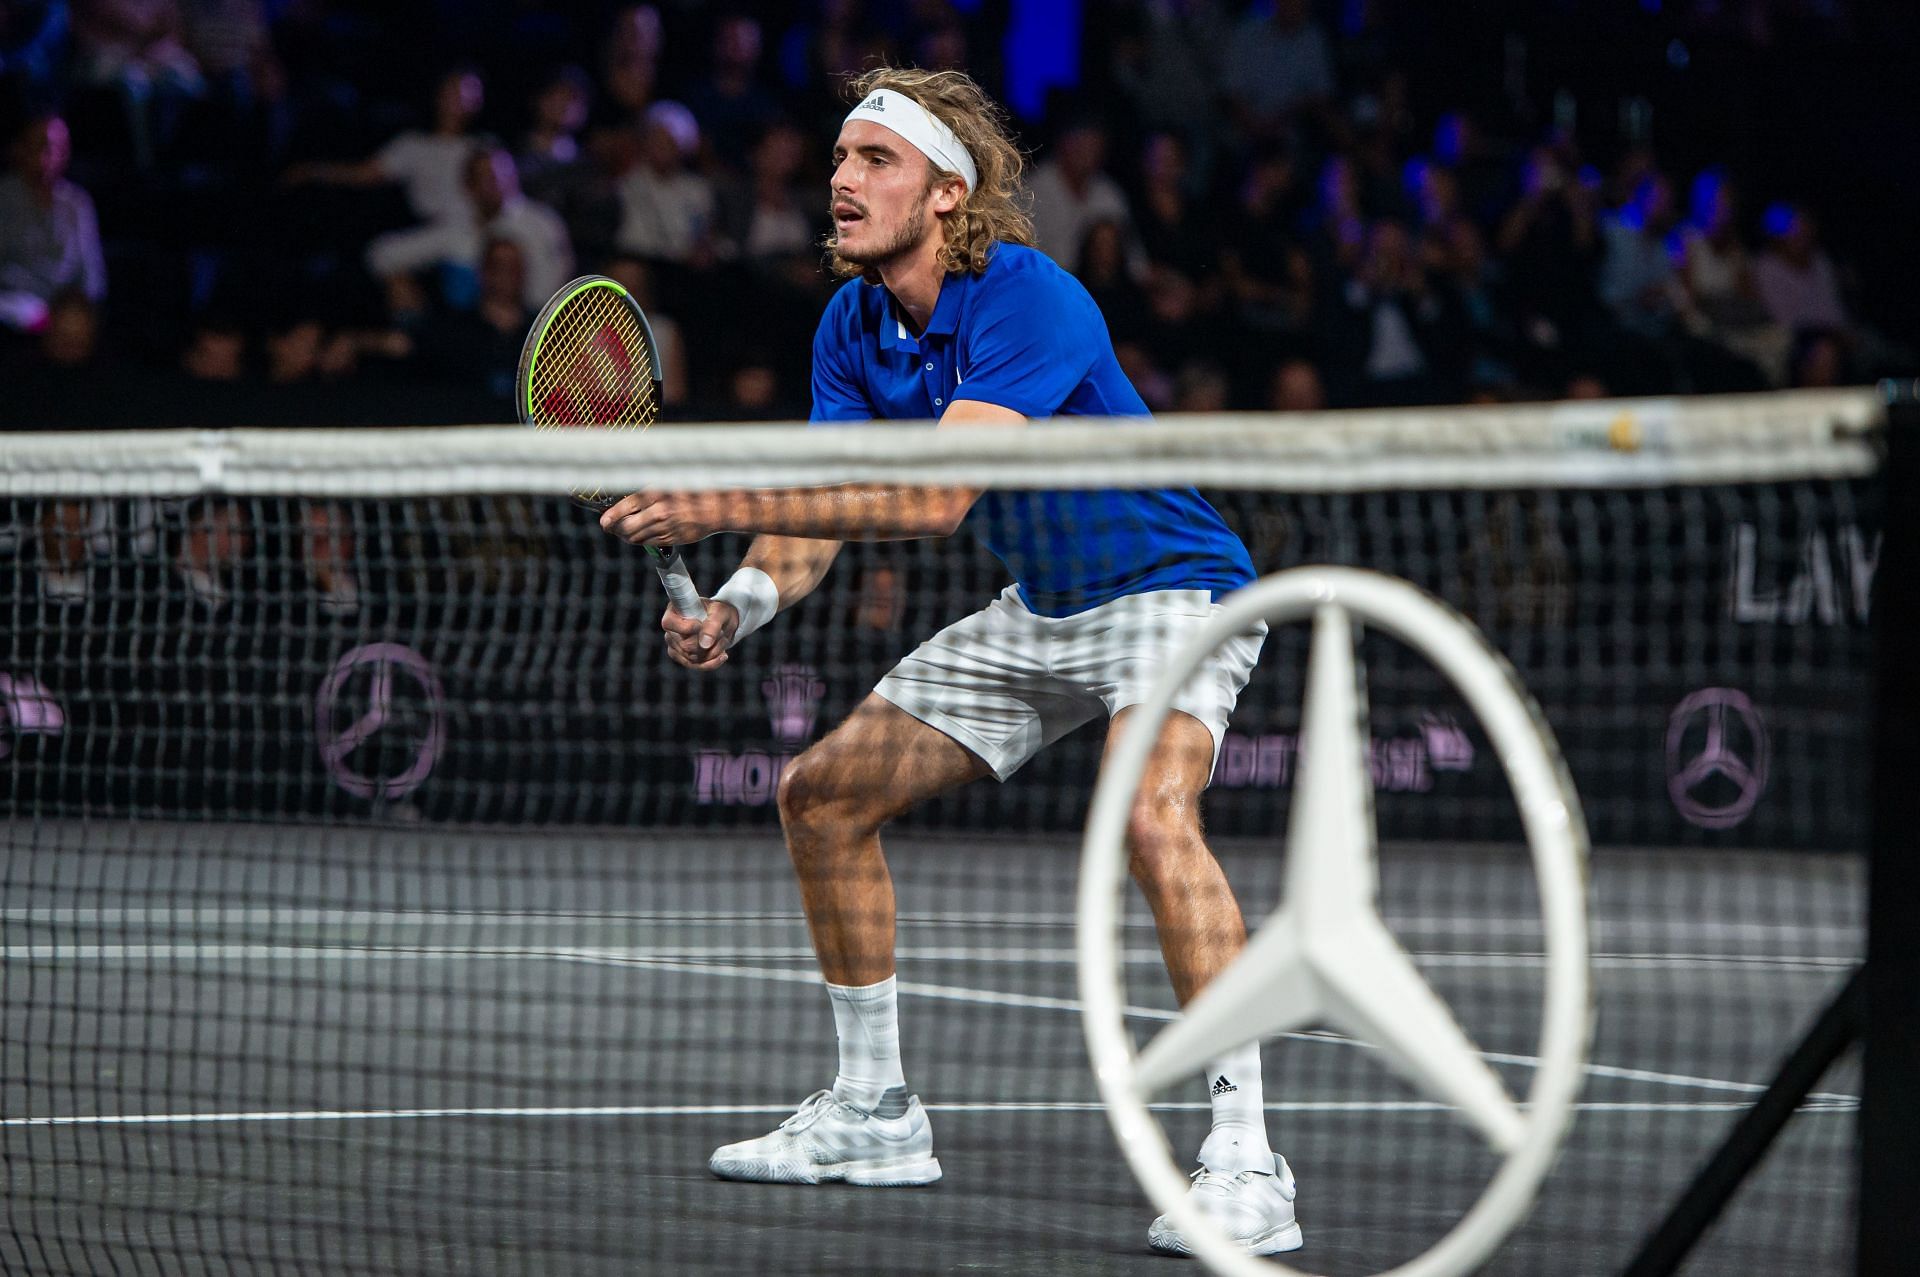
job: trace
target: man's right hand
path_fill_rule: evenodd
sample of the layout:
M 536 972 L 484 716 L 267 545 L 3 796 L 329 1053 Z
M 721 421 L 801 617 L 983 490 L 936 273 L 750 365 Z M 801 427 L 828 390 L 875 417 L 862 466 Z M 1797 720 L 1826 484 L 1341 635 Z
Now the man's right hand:
M 706 621 L 697 621 L 683 615 L 669 605 L 661 621 L 670 658 L 684 667 L 696 670 L 714 670 L 727 662 L 729 649 L 739 624 L 740 614 L 732 604 L 711 599 L 702 599 L 707 611 Z

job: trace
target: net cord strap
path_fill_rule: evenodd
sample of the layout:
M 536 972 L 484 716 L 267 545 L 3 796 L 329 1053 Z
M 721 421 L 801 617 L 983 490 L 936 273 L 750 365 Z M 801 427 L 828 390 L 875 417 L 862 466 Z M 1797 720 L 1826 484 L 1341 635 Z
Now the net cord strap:
M 1644 487 L 1858 477 L 1876 469 L 1884 407 L 1878 391 L 1861 389 L 1673 399 L 1273 416 L 1198 415 L 1149 421 L 1055 420 L 1010 438 L 1005 432 L 903 428 L 899 422 L 818 429 L 799 424 L 659 427 L 643 433 L 535 432 L 500 426 L 350 430 L 261 429 L 30 433 L 0 435 L 0 469 L 10 494 L 186 496 L 201 493 L 326 496 L 422 496 L 475 493 L 797 486 L 851 482 L 958 484 L 1015 489 L 1138 487 L 1147 473 L 1155 486 L 1261 487 L 1302 492 L 1408 489 Z

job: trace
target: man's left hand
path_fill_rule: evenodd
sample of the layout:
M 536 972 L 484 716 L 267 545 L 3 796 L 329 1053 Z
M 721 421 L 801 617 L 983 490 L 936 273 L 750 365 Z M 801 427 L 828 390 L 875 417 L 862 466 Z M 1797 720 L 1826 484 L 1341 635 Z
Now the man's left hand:
M 602 514 L 600 522 L 603 529 L 632 544 L 665 546 L 690 544 L 727 528 L 726 494 L 713 492 L 667 493 L 649 490 L 632 494 L 615 503 Z

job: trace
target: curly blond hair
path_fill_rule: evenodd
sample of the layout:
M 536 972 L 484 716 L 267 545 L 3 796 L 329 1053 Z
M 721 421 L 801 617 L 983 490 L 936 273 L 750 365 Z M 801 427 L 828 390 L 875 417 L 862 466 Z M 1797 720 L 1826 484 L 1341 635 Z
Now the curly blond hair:
M 877 89 L 893 90 L 909 97 L 950 127 L 974 160 L 979 179 L 976 187 L 967 190 L 956 207 L 942 217 L 944 241 L 939 253 L 940 266 L 948 274 L 985 272 L 995 247 L 1001 243 L 1034 244 L 1034 230 L 1027 208 L 1030 200 L 1022 184 L 1026 160 L 1009 134 L 1006 113 L 963 71 L 876 68 L 848 81 L 846 99 L 855 104 Z M 834 273 L 845 278 L 862 277 L 873 283 L 880 283 L 878 271 L 843 259 L 836 250 L 836 237 L 830 234 L 825 243 Z M 934 168 L 927 186 L 959 175 Z

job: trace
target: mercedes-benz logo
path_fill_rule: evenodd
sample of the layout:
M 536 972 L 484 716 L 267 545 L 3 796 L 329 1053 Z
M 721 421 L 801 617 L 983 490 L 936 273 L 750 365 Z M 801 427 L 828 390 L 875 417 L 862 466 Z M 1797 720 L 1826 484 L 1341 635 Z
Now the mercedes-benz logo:
M 1698 690 L 1678 702 L 1670 716 L 1665 745 L 1669 795 L 1681 817 L 1701 828 L 1720 830 L 1736 827 L 1752 813 L 1765 789 L 1769 776 L 1770 742 L 1762 717 L 1750 698 L 1738 689 L 1713 687 Z
M 1592 1022 L 1585 895 L 1586 833 L 1576 794 L 1545 721 L 1508 664 L 1461 615 L 1407 582 L 1355 569 L 1316 566 L 1277 574 L 1236 591 L 1164 666 L 1103 766 L 1083 841 L 1077 941 L 1083 1020 L 1095 1077 L 1123 1154 L 1143 1186 L 1212 1270 L 1228 1277 L 1297 1272 L 1253 1258 L 1195 1204 L 1151 1106 L 1167 1087 L 1190 1077 L 1219 1053 L 1272 1034 L 1322 1028 L 1370 1046 L 1419 1092 L 1454 1109 L 1502 1161 L 1475 1204 L 1425 1254 L 1394 1272 L 1463 1273 L 1477 1269 L 1524 1216 L 1565 1135 L 1581 1081 Z M 1517 1100 L 1382 916 L 1364 668 L 1359 662 L 1356 633 L 1363 622 L 1427 657 L 1461 696 L 1507 775 L 1531 855 L 1544 929 L 1544 1002 L 1537 1065 L 1524 1104 Z M 1281 898 L 1238 955 L 1143 1046 L 1134 1045 L 1121 935 L 1128 877 L 1128 827 L 1148 762 L 1178 691 L 1220 644 L 1258 623 L 1279 624 L 1311 619 L 1299 768 L 1290 808 Z
M 382 642 L 353 647 L 339 658 L 321 684 L 316 697 L 315 724 L 320 756 L 330 777 L 345 791 L 361 798 L 398 799 L 416 790 L 430 775 L 444 740 L 444 712 L 441 686 L 428 661 L 416 651 L 400 643 Z M 380 767 L 381 774 L 368 775 L 357 769 L 354 753 L 382 733 L 387 737 L 381 759 L 405 759 L 399 768 Z

